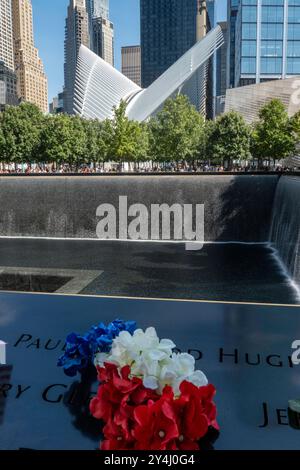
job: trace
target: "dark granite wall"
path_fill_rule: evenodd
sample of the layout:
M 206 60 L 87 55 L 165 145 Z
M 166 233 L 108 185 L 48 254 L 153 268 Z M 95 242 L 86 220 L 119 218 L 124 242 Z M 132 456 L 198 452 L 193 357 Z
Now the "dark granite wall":
M 143 203 L 150 209 L 150 204 L 205 204 L 205 241 L 235 241 L 256 242 L 268 240 L 271 217 L 271 210 L 279 176 L 273 175 L 179 175 L 175 176 L 126 176 L 78 177 L 63 176 L 55 177 L 0 177 L 0 236 L 64 237 L 79 238 L 96 238 L 96 228 L 97 224 L 96 209 L 101 203 L 109 203 L 118 208 L 118 196 L 128 196 L 128 204 Z

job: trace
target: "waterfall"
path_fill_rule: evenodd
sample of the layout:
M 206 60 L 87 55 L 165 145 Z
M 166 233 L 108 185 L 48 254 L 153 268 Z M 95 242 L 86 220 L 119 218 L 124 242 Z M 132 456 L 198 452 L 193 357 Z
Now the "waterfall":
M 297 176 L 282 176 L 279 181 L 276 191 L 274 200 L 272 221 L 270 233 L 270 239 L 288 273 L 300 292 L 300 178 Z
M 66 176 L 50 177 L 0 177 L 0 237 L 34 237 L 95 239 L 98 220 L 96 216 L 97 207 L 101 204 L 110 204 L 118 208 L 120 196 L 128 196 L 128 206 L 138 203 L 144 204 L 149 212 L 152 204 L 182 205 L 189 204 L 205 204 L 205 242 L 245 242 L 249 243 L 268 242 L 272 211 L 272 206 L 279 175 L 221 175 L 180 175 L 172 176 L 162 175 L 128 176 L 70 177 Z

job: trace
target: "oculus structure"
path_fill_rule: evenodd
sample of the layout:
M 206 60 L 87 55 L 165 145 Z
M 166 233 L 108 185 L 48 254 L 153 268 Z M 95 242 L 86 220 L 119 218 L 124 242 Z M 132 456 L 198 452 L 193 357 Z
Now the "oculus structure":
M 141 88 L 82 44 L 80 48 L 77 64 L 74 94 L 74 113 L 86 118 L 102 120 L 113 117 L 113 108 L 118 107 L 122 99 L 127 103 L 127 117 L 140 122 L 145 121 L 158 111 L 167 99 L 180 93 L 186 94 L 199 110 L 198 103 L 206 99 L 205 69 L 210 58 L 224 42 L 223 34 L 221 29 L 218 25 L 189 50 L 151 85 L 146 89 Z

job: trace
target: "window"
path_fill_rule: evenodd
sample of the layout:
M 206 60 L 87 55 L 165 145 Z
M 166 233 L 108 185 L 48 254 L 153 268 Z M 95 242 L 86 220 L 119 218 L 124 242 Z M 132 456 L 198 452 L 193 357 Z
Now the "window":
M 264 40 L 282 40 L 283 38 L 283 24 L 263 23 L 261 29 L 261 39 Z
M 257 7 L 248 6 L 244 6 L 242 10 L 242 21 L 248 23 L 246 22 L 252 23 L 256 23 L 257 21 Z
M 257 0 L 242 0 L 242 4 L 245 5 L 257 5 Z M 238 6 L 238 2 L 236 2 L 236 6 Z
M 290 74 L 300 74 L 300 58 L 298 59 L 294 59 L 288 58 L 287 61 L 287 73 Z
M 282 41 L 262 41 L 261 44 L 261 56 L 264 57 L 282 57 L 283 50 Z
M 300 23 L 300 6 L 298 7 L 289 7 L 288 12 L 288 19 L 289 23 Z
M 256 59 L 254 58 L 242 58 L 241 65 L 241 73 L 244 74 L 255 74 L 256 72 Z
M 245 57 L 256 57 L 256 49 L 257 45 L 256 41 L 252 41 L 243 41 L 242 44 L 242 56 Z
M 262 5 L 265 6 L 270 6 L 268 5 L 275 6 L 283 6 L 284 4 L 284 0 L 262 0 Z
M 282 59 L 280 58 L 262 58 L 261 61 L 261 73 L 264 74 L 278 74 L 282 73 Z
M 300 24 L 289 24 L 288 27 L 288 39 L 291 40 L 300 40 Z
M 290 57 L 300 57 L 300 41 L 288 41 L 287 56 Z
M 249 39 L 256 40 L 257 36 L 257 28 L 256 24 L 243 24 L 242 27 L 242 39 Z
M 262 6 L 262 22 L 271 23 L 283 23 L 284 17 L 284 11 L 283 7 L 266 6 Z

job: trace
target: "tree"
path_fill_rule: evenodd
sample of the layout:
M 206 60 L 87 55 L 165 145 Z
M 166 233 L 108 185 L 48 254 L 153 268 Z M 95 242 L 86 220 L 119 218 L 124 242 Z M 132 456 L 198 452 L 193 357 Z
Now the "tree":
M 76 166 L 76 169 L 82 163 L 92 161 L 88 159 L 87 150 L 88 135 L 86 131 L 86 124 L 82 118 L 75 116 L 70 116 L 63 114 L 54 115 L 47 116 L 41 138 L 41 153 L 42 157 L 45 162 L 66 163 Z
M 89 163 L 92 161 L 87 156 L 87 138 L 86 127 L 84 121 L 81 117 L 77 116 L 70 116 L 71 142 L 71 147 L 69 157 L 67 161 L 70 165 L 75 165 L 77 170 L 81 164 L 85 163 Z
M 72 141 L 73 137 L 72 131 L 71 120 L 69 116 L 63 114 L 59 114 L 54 116 L 51 115 L 47 116 L 41 139 L 41 151 L 44 161 L 49 162 L 62 163 L 70 160 L 73 149 Z
M 259 121 L 254 124 L 251 139 L 251 152 L 254 158 L 257 158 L 259 162 L 259 166 L 261 166 L 263 160 L 273 160 L 275 165 L 275 160 L 287 157 L 295 148 L 295 138 L 292 132 L 292 127 L 288 115 L 282 102 L 278 99 L 273 99 L 263 107 L 262 107 L 259 113 Z
M 300 111 L 299 111 L 291 118 L 290 119 L 290 125 L 293 137 L 295 146 L 293 150 L 294 152 L 299 154 L 300 146 Z
M 147 159 L 148 147 L 148 130 L 146 126 L 135 121 L 130 121 L 126 115 L 126 103 L 122 100 L 118 108 L 114 107 L 114 118 L 111 123 L 111 133 L 109 145 L 110 154 L 111 158 L 119 162 L 140 161 Z
M 131 128 L 132 138 L 135 143 L 133 148 L 132 157 L 130 161 L 137 162 L 146 162 L 149 158 L 149 137 L 148 126 L 144 123 L 140 123 L 136 121 L 131 121 Z
M 39 152 L 41 135 L 44 124 L 44 116 L 35 105 L 27 103 L 23 103 L 17 107 L 7 107 L 4 111 L 1 116 L 2 144 L 2 150 L 1 155 L 2 161 L 19 163 L 26 162 L 30 163 L 39 160 Z
M 1 112 L 0 115 L 0 159 L 1 163 L 3 161 L 3 157 L 5 150 L 5 139 L 2 126 L 2 118 L 3 114 Z
M 240 114 L 234 111 L 231 111 L 218 117 L 212 130 L 209 143 L 213 157 L 223 164 L 227 169 L 231 168 L 233 160 L 244 160 L 248 158 L 250 154 L 249 152 L 250 148 L 250 128 Z
M 175 99 L 168 99 L 165 103 L 163 108 L 156 116 L 151 119 L 149 124 L 150 134 L 150 152 L 156 161 L 192 161 L 198 156 L 200 142 L 204 134 L 204 119 L 191 104 L 186 96 L 182 95 L 178 95 Z
M 213 143 L 212 136 L 214 132 L 215 128 L 215 121 L 211 120 L 206 120 L 204 126 L 204 131 L 199 143 L 198 155 L 198 159 L 203 162 L 207 162 L 209 164 L 214 163 L 219 164 L 220 160 L 214 157 L 213 148 Z

